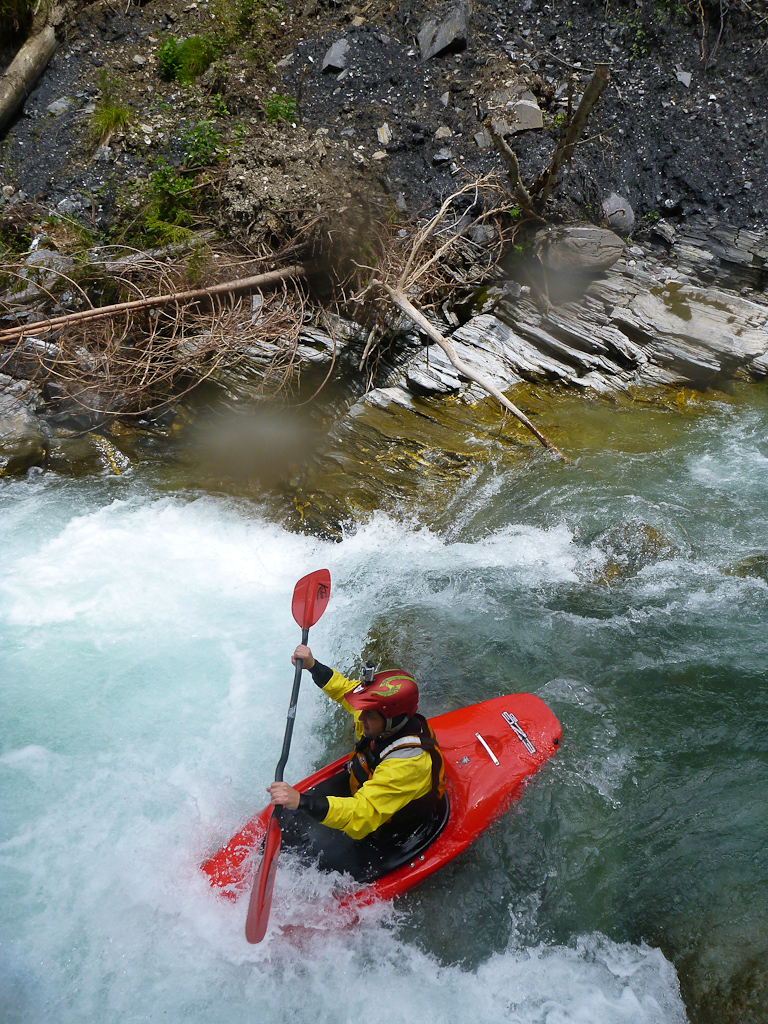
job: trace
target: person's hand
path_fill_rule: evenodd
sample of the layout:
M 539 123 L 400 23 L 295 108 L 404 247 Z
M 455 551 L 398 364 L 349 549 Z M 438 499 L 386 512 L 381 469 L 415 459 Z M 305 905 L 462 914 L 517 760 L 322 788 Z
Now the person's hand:
M 275 781 L 266 789 L 270 796 L 272 805 L 284 806 L 292 810 L 296 810 L 299 806 L 300 792 L 284 782 L 280 781 Z
M 303 662 L 303 668 L 309 670 L 314 666 L 315 660 L 309 647 L 300 643 L 296 648 L 291 658 L 291 662 L 295 666 L 297 660 L 301 659 Z

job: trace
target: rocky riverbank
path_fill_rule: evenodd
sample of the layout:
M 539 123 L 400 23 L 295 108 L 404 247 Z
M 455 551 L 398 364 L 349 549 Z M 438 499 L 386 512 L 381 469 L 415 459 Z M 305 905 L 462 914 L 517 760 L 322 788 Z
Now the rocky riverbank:
M 517 154 L 524 184 L 545 168 L 566 119 L 598 63 L 608 63 L 611 77 L 571 166 L 564 167 L 546 214 L 552 227 L 525 240 L 531 248 L 499 268 L 480 293 L 443 303 L 440 326 L 467 363 L 503 390 L 549 387 L 624 396 L 644 388 L 717 388 L 734 378 L 760 379 L 766 374 L 766 321 L 768 102 L 761 11 L 754 7 L 616 6 L 527 2 L 514 12 L 500 4 L 416 4 L 253 9 L 249 47 L 219 41 L 216 60 L 185 84 L 164 73 L 163 56 L 188 39 L 207 39 L 222 5 L 151 2 L 118 10 L 105 3 L 83 7 L 4 141 L 0 229 L 7 268 L 3 325 L 82 307 L 76 273 L 83 260 L 108 264 L 108 238 L 172 244 L 192 228 L 212 230 L 243 254 L 264 259 L 317 225 L 351 231 L 361 252 L 371 211 L 398 219 L 406 235 L 465 181 L 505 170 L 486 129 L 488 117 Z M 338 322 L 333 332 L 316 323 L 301 330 L 291 373 L 313 389 L 332 367 L 337 383 L 329 407 L 337 421 L 328 451 L 374 408 L 436 410 L 475 407 L 482 394 L 409 324 L 397 332 L 388 353 L 361 374 L 367 332 Z M 3 393 L 0 473 L 22 472 L 33 465 L 80 466 L 117 472 L 143 446 L 97 402 L 92 416 L 67 416 L 60 388 L 41 371 L 57 357 L 56 339 L 31 336 L 3 347 L 0 383 Z M 267 340 L 208 374 L 228 403 L 243 406 L 256 394 L 275 346 Z M 97 138 L 94 126 L 107 96 L 127 111 L 124 122 Z M 586 265 L 578 231 L 612 251 L 598 272 Z M 492 228 L 477 228 L 466 242 L 480 253 L 493 238 Z M 616 229 L 622 237 L 588 227 L 568 228 L 571 218 Z M 139 425 L 168 432 L 167 406 L 163 419 Z

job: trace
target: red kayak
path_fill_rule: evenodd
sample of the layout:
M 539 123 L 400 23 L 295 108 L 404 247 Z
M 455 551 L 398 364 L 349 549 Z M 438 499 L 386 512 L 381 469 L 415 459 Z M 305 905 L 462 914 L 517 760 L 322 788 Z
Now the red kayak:
M 527 693 L 499 697 L 430 719 L 444 756 L 449 812 L 448 821 L 433 842 L 417 856 L 375 881 L 347 892 L 339 902 L 346 907 L 360 907 L 403 894 L 461 853 L 519 797 L 527 780 L 556 752 L 561 738 L 561 727 L 556 717 L 540 699 Z M 252 852 L 265 834 L 271 810 L 269 805 L 253 818 L 223 847 L 202 865 L 211 882 L 233 901 L 249 889 L 253 873 Z M 344 756 L 296 785 L 303 792 L 341 771 L 348 760 Z

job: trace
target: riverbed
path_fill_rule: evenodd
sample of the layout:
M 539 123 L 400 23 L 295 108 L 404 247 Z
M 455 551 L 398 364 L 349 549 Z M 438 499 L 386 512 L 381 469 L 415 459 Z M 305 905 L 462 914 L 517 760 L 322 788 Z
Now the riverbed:
M 768 616 L 768 400 L 762 387 L 695 409 L 623 409 L 583 402 L 566 465 L 547 458 L 508 466 L 487 462 L 457 482 L 436 521 L 376 512 L 334 542 L 286 530 L 259 502 L 173 487 L 156 468 L 72 480 L 48 472 L 0 482 L 0 809 L 0 1019 L 11 1024 L 154 1022 L 398 1022 L 653 1024 L 758 1019 L 767 1012 L 768 766 L 765 620 Z M 353 928 L 312 912 L 331 881 L 281 856 L 270 933 L 259 947 L 244 941 L 245 903 L 227 903 L 210 890 L 198 866 L 260 805 L 279 755 L 292 677 L 289 655 L 300 637 L 289 606 L 296 579 L 326 565 L 334 580 L 330 605 L 309 640 L 318 657 L 350 673 L 363 655 L 411 670 L 420 683 L 427 716 L 510 691 L 535 692 L 551 706 L 563 724 L 563 745 L 506 815 L 451 867 L 392 906 L 371 908 Z M 307 678 L 302 690 L 286 779 L 297 780 L 344 749 L 344 724 Z

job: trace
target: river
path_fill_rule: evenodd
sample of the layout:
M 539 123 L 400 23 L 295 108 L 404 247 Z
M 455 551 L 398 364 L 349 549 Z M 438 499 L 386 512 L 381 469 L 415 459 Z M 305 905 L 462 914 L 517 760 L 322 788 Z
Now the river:
M 440 528 L 376 513 L 337 543 L 288 532 L 253 501 L 159 487 L 156 473 L 139 470 L 78 480 L 42 473 L 0 482 L 0 900 L 0 1018 L 5 1024 L 319 1022 L 514 1024 L 665 1024 L 766 1019 L 768 945 L 768 762 L 766 632 L 768 613 L 768 401 L 762 388 L 690 412 L 582 403 L 568 467 L 543 457 L 524 468 L 484 468 L 456 487 Z M 331 603 L 309 638 L 318 657 L 350 671 L 363 650 L 411 669 L 422 684 L 422 710 L 431 715 L 511 690 L 534 691 L 552 707 L 563 724 L 563 745 L 510 811 L 457 862 L 395 905 L 372 908 L 353 929 L 324 918 L 296 931 L 330 881 L 281 857 L 271 932 L 259 947 L 244 942 L 245 906 L 217 899 L 197 867 L 261 804 L 279 754 L 292 677 L 289 656 L 300 635 L 289 613 L 292 589 L 299 576 L 327 565 L 334 581 Z M 341 722 L 307 678 L 302 690 L 286 779 L 299 779 L 344 747 Z

